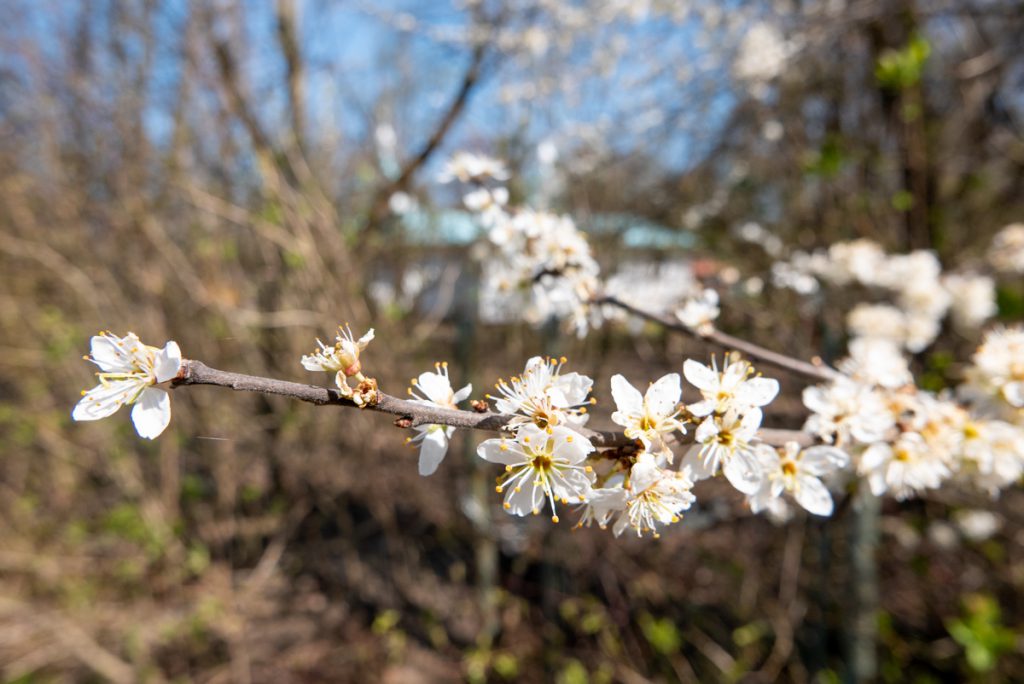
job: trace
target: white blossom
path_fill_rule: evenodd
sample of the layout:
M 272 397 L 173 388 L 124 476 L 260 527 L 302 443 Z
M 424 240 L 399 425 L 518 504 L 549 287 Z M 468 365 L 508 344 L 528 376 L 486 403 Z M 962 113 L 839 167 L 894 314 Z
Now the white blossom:
M 101 368 L 96 375 L 100 383 L 91 390 L 82 392 L 82 397 L 72 411 L 72 418 L 77 421 L 89 421 L 101 419 L 111 415 L 124 405 L 133 405 L 131 417 L 137 432 L 142 438 L 153 439 L 163 432 L 169 423 L 171 414 L 170 399 L 167 393 L 153 385 L 173 379 L 180 370 L 182 361 L 180 349 L 176 342 L 170 340 L 160 349 L 143 344 L 135 334 L 130 332 L 123 339 L 107 331 L 91 338 L 90 355 L 83 357 Z
M 491 189 L 480 187 L 466 194 L 463 199 L 465 206 L 471 211 L 479 214 L 481 222 L 487 227 L 496 227 L 508 222 L 504 207 L 508 204 L 509 194 L 505 187 L 499 187 Z
M 698 426 L 695 436 L 696 442 L 682 463 L 691 469 L 693 477 L 698 480 L 714 476 L 721 470 L 732 486 L 744 494 L 752 494 L 760 488 L 763 478 L 761 467 L 754 455 L 752 443 L 760 426 L 762 413 L 760 409 L 754 408 L 743 414 L 732 408 L 723 415 L 711 414 Z
M 641 451 L 630 471 L 629 483 L 626 488 L 629 493 L 625 512 L 621 514 L 612 531 L 617 537 L 629 526 L 640 536 L 650 533 L 658 537 L 658 526 L 672 524 L 681 520 L 681 512 L 689 508 L 696 499 L 691 490 L 694 484 L 687 467 L 678 472 L 660 468 L 654 455 Z
M 880 304 L 862 304 L 856 306 L 847 314 L 846 321 L 847 328 L 851 335 L 858 337 L 870 337 L 886 339 L 897 345 L 902 345 L 906 339 L 907 331 L 907 323 L 905 314 L 898 308 L 890 305 Z
M 1004 328 L 1000 327 L 987 332 L 980 346 L 972 358 L 973 366 L 968 372 L 969 383 L 979 395 L 994 395 L 1016 409 L 1024 408 L 1024 327 Z
M 827 446 L 813 446 L 803 450 L 797 442 L 789 442 L 780 450 L 762 443 L 756 447 L 755 453 L 766 477 L 760 489 L 748 499 L 753 512 L 757 513 L 765 509 L 773 499 L 779 498 L 783 492 L 789 493 L 801 507 L 814 515 L 831 516 L 833 509 L 833 499 L 828 489 L 820 479 L 847 467 L 850 461 L 848 454 L 838 448 Z
M 650 385 L 644 396 L 619 373 L 610 378 L 612 393 L 617 409 L 611 416 L 613 422 L 625 428 L 624 434 L 631 439 L 639 439 L 647 451 L 671 461 L 673 456 L 665 439 L 675 431 L 686 432 L 685 427 L 678 419 L 679 404 L 682 392 L 680 374 L 674 373 L 664 376 Z
M 849 357 L 839 363 L 839 369 L 857 381 L 890 389 L 894 389 L 914 382 L 907 361 L 897 346 L 888 340 L 867 337 L 851 340 L 849 347 Z
M 803 429 L 825 441 L 842 446 L 848 444 L 852 439 L 863 444 L 869 444 L 884 439 L 887 432 L 894 427 L 893 416 L 881 394 L 872 388 L 841 376 L 830 384 L 806 387 L 802 396 L 804 405 L 812 412 L 805 423 Z
M 989 262 L 999 271 L 1010 273 L 1024 273 L 1024 223 L 1014 223 L 1006 226 L 998 232 L 994 238 L 988 253 Z
M 1024 428 L 1000 420 L 973 420 L 965 423 L 962 428 L 964 437 L 960 451 L 960 455 L 964 476 L 980 488 L 994 496 L 1002 489 L 1018 482 L 1024 473 Z
M 997 313 L 995 282 L 991 277 L 971 274 L 949 274 L 942 277 L 942 284 L 951 297 L 951 309 L 954 323 L 965 329 L 975 329 Z
M 435 372 L 424 372 L 414 379 L 408 393 L 413 397 L 413 401 L 421 405 L 451 409 L 456 409 L 458 403 L 466 399 L 472 391 L 472 385 L 468 384 L 456 392 L 452 388 L 448 373 L 448 363 L 435 363 Z M 428 476 L 434 473 L 446 455 L 451 437 L 455 430 L 454 427 L 437 424 L 418 425 L 413 428 L 418 434 L 414 437 L 408 439 L 407 443 L 420 446 L 418 469 L 421 476 Z
M 624 486 L 624 478 L 621 473 L 610 478 L 602 487 L 592 489 L 588 500 L 583 509 L 577 528 L 590 525 L 596 522 L 601 529 L 606 529 L 609 522 L 615 515 L 625 511 L 627 507 L 628 493 Z
M 888 492 L 901 500 L 914 496 L 923 490 L 938 488 L 951 473 L 943 454 L 934 452 L 921 434 L 914 432 L 905 432 L 898 437 L 894 443 L 878 442 L 868 447 L 861 456 L 858 468 L 861 475 L 867 478 L 872 493 L 878 496 Z
M 509 173 L 505 165 L 502 161 L 483 155 L 466 152 L 457 152 L 446 163 L 442 170 L 438 175 L 437 180 L 442 183 L 448 183 L 454 180 L 458 180 L 462 182 L 479 181 L 489 178 L 500 181 L 509 179 Z
M 595 478 L 591 466 L 585 465 L 587 457 L 595 448 L 588 440 L 571 429 L 560 426 L 544 429 L 532 424 L 525 424 L 517 431 L 514 439 L 500 438 L 486 440 L 479 445 L 477 452 L 481 458 L 505 466 L 506 474 L 499 481 L 495 491 L 505 494 L 503 507 L 513 515 L 538 514 L 547 501 L 551 508 L 553 521 L 558 522 L 556 502 L 560 501 L 565 504 L 586 502 L 591 494 L 591 486 Z
M 779 392 L 778 381 L 756 375 L 753 367 L 748 361 L 738 358 L 729 362 L 726 356 L 727 364 L 722 371 L 718 371 L 714 357 L 710 368 L 690 358 L 684 362 L 684 375 L 689 382 L 699 389 L 703 398 L 700 402 L 688 405 L 688 409 L 694 416 L 703 417 L 713 413 L 721 414 L 731 409 L 744 413 L 750 409 L 762 407 L 771 402 Z
M 542 428 L 560 425 L 583 426 L 589 417 L 586 406 L 594 403 L 588 397 L 593 384 L 593 379 L 576 372 L 562 374 L 561 369 L 568 360 L 564 357 L 558 360 L 537 356 L 529 359 L 522 374 L 496 383 L 495 388 L 500 392 L 500 396 L 487 395 L 493 400 L 498 411 L 515 416 L 509 424 L 509 429 L 518 429 L 521 425 L 533 424 Z
M 684 302 L 683 306 L 674 312 L 681 323 L 701 335 L 706 335 L 714 329 L 714 322 L 718 317 L 720 313 L 718 292 L 712 289 L 704 289 L 699 295 L 690 297 Z
M 757 85 L 773 79 L 780 75 L 794 50 L 793 44 L 785 40 L 777 28 L 765 22 L 757 22 L 748 29 L 741 43 L 734 67 L 735 75 L 740 79 Z

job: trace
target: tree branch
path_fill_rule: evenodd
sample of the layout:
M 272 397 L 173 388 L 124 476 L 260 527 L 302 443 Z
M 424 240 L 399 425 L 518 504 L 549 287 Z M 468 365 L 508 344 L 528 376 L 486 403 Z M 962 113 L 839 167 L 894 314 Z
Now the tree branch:
M 337 389 L 218 370 L 195 360 L 183 360 L 181 370 L 171 383 L 175 387 L 194 385 L 210 385 L 228 388 L 237 391 L 252 392 L 282 396 L 321 406 L 328 405 L 351 408 L 357 408 L 355 403 L 341 396 Z M 429 406 L 381 393 L 377 404 L 366 406 L 367 410 L 396 416 L 395 426 L 407 428 L 431 424 L 499 432 L 515 417 L 508 414 L 467 411 Z M 600 431 L 579 427 L 574 429 L 599 448 L 632 446 L 636 443 L 620 432 Z M 808 446 L 814 441 L 809 434 L 800 431 L 768 429 L 762 429 L 758 435 L 764 443 L 780 446 L 789 441 L 795 441 Z M 683 444 L 692 443 L 692 431 L 678 440 Z
M 645 311 L 614 296 L 608 295 L 596 299 L 594 303 L 614 306 L 636 316 L 659 324 L 668 329 L 711 342 L 726 349 L 735 350 L 766 363 L 815 380 L 831 381 L 841 376 L 839 372 L 823 363 L 820 359 L 809 362 L 793 358 L 714 329 L 706 333 L 699 333 L 677 321 L 666 316 Z
M 484 58 L 487 53 L 487 43 L 479 40 L 473 48 L 470 62 L 459 87 L 433 132 L 416 155 L 406 161 L 395 178 L 376 192 L 371 206 L 369 223 L 371 227 L 379 225 L 388 213 L 388 200 L 395 193 L 406 189 L 415 173 L 426 163 L 441 144 L 454 124 L 462 113 L 474 88 L 480 79 Z

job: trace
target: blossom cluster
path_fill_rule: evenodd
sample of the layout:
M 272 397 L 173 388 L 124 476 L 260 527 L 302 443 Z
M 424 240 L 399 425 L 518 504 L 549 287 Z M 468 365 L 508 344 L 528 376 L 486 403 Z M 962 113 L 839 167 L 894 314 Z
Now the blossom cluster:
M 968 381 L 960 389 L 960 397 L 968 401 L 966 406 L 957 402 L 952 395 L 931 393 L 914 386 L 906 360 L 885 343 L 866 338 L 851 344 L 851 356 L 839 365 L 845 374 L 828 384 L 806 388 L 802 397 L 811 414 L 803 428 L 823 441 L 845 450 L 852 458 L 854 472 L 865 479 L 874 495 L 890 494 L 899 499 L 913 497 L 953 479 L 994 494 L 1019 480 L 1024 470 L 1024 397 L 1021 393 L 1024 376 L 1024 330 L 994 330 L 987 335 L 967 372 Z
M 478 155 L 459 153 L 448 164 L 439 179 L 445 183 L 457 178 L 474 186 L 462 199 L 466 208 L 475 214 L 487 233 L 481 252 L 482 272 L 480 311 L 483 320 L 500 323 L 523 320 L 538 326 L 551 319 L 561 320 L 580 337 L 606 320 L 626 318 L 622 310 L 598 306 L 598 300 L 610 295 L 631 303 L 665 303 L 664 310 L 673 311 L 681 323 L 702 334 L 711 330 L 719 312 L 718 292 L 701 287 L 686 264 L 670 264 L 654 273 L 637 274 L 624 266 L 604 284 L 600 278 L 600 269 L 585 234 L 579 230 L 571 217 L 527 208 L 510 207 L 508 188 L 488 182 L 504 180 L 508 177 L 502 162 Z
M 477 450 L 481 458 L 505 466 L 505 474 L 497 480 L 496 491 L 504 495 L 504 508 L 513 515 L 539 514 L 546 506 L 557 523 L 559 505 L 581 505 L 578 527 L 595 523 L 602 528 L 611 527 L 617 537 L 629 528 L 639 535 L 658 534 L 660 528 L 678 521 L 697 499 L 692 490 L 697 482 L 720 474 L 745 496 L 755 511 L 783 506 L 780 496 L 786 491 L 799 504 L 814 514 L 829 515 L 832 510 L 832 496 L 820 479 L 846 466 L 848 457 L 837 448 L 822 446 L 805 450 L 793 442 L 779 451 L 758 441 L 763 408 L 778 394 L 779 384 L 756 373 L 749 362 L 732 355 L 720 371 L 713 360 L 710 367 L 690 359 L 685 363 L 683 375 L 701 396 L 697 402 L 683 404 L 681 374 L 668 373 L 641 392 L 619 373 L 611 378 L 611 393 L 617 410 L 610 416 L 634 446 L 600 453 L 580 429 L 586 422 L 592 379 L 578 373 L 562 373 L 566 359 L 530 358 L 522 374 L 496 384 L 499 395 L 490 397 L 499 410 L 512 416 L 507 428 L 511 435 L 484 441 Z M 675 448 L 689 442 L 682 459 L 677 463 Z
M 502 416 L 502 435 L 478 444 L 477 456 L 505 468 L 495 487 L 508 514 L 536 515 L 547 509 L 556 523 L 564 506 L 577 508 L 578 525 L 655 536 L 696 504 L 698 482 L 719 476 L 744 497 L 751 511 L 786 520 L 797 506 L 816 516 L 834 513 L 833 494 L 859 478 L 874 495 L 907 499 L 954 481 L 995 495 L 1024 477 L 1024 328 L 994 328 L 984 337 L 955 392 L 932 393 L 916 386 L 905 352 L 919 352 L 933 341 L 947 312 L 960 327 L 976 328 L 995 313 L 993 280 L 985 275 L 944 274 L 933 252 L 887 255 L 876 242 L 858 240 L 832 245 L 827 251 L 795 254 L 774 266 L 775 284 L 813 294 L 823 281 L 840 287 L 855 284 L 887 294 L 887 302 L 859 304 L 846 317 L 852 340 L 831 381 L 804 389 L 802 399 L 809 412 L 799 439 L 769 444 L 760 439 L 764 408 L 778 396 L 780 386 L 734 352 L 707 365 L 692 359 L 640 390 L 620 373 L 610 377 L 611 421 L 622 430 L 616 439 L 587 429 L 595 380 L 565 367 L 568 360 L 534 356 L 520 374 L 498 381 L 487 397 Z M 719 311 L 718 291 L 702 287 L 689 265 L 678 261 L 641 273 L 627 265 L 605 285 L 586 238 L 569 217 L 508 206 L 505 164 L 486 157 L 462 154 L 451 161 L 442 175 L 474 186 L 463 199 L 486 229 L 482 300 L 496 312 L 538 323 L 557 317 L 581 335 L 603 321 L 655 306 L 698 335 L 710 335 Z M 177 342 L 158 348 L 145 345 L 132 332 L 121 338 L 108 332 L 92 337 L 89 360 L 99 367 L 97 387 L 85 392 L 71 413 L 74 420 L 95 421 L 133 404 L 132 419 L 140 436 L 154 439 L 170 423 L 170 397 L 155 385 L 187 376 Z M 414 434 L 405 441 L 419 451 L 419 474 L 433 475 L 445 457 L 456 425 L 474 424 L 446 418 L 471 396 L 472 384 L 453 389 L 447 363 L 412 378 L 407 405 Z M 373 328 L 357 339 L 345 324 L 332 344 L 321 343 L 299 361 L 306 370 L 329 373 L 340 397 L 363 409 L 395 400 L 378 392 L 376 379 L 365 375 L 361 356 L 375 337 Z M 1024 229 L 1010 225 L 997 236 L 990 262 L 998 270 L 1019 272 L 1024 251 Z M 768 246 L 771 235 L 754 223 L 740 229 L 743 239 Z M 684 378 L 696 400 L 683 401 Z M 473 402 L 474 410 L 487 411 L 486 402 Z M 434 409 L 419 414 L 411 406 Z
M 963 330 L 975 330 L 996 313 L 994 280 L 990 276 L 968 273 L 943 274 L 941 263 L 932 251 L 918 250 L 905 254 L 887 254 L 879 244 L 867 239 L 839 242 L 815 253 L 795 252 L 788 261 L 777 261 L 773 266 L 773 281 L 777 286 L 792 289 L 804 295 L 817 291 L 820 280 L 839 287 L 854 284 L 869 288 L 882 295 L 882 301 L 858 304 L 847 315 L 846 325 L 852 336 L 881 338 L 909 351 L 919 352 L 931 345 L 940 331 L 943 319 L 950 313 L 955 324 Z

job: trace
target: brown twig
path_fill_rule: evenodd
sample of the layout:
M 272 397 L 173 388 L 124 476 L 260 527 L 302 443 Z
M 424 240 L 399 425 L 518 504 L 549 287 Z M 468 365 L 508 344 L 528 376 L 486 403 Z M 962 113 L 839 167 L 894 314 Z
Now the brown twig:
M 727 349 L 738 351 L 750 357 L 803 376 L 818 380 L 831 381 L 842 374 L 820 361 L 808 362 L 782 354 L 714 329 L 704 333 L 700 333 L 666 316 L 643 310 L 612 295 L 606 295 L 596 299 L 594 303 L 614 306 L 641 318 L 657 323 L 666 328 L 708 341 Z
M 388 214 L 388 199 L 397 192 L 405 190 L 418 170 L 425 164 L 439 147 L 464 110 L 471 94 L 479 82 L 488 45 L 482 41 L 474 46 L 467 69 L 455 94 L 433 132 L 418 152 L 404 163 L 396 177 L 376 192 L 370 210 L 369 226 L 377 226 Z
M 197 360 L 183 360 L 181 369 L 172 383 L 175 387 L 191 385 L 210 385 L 230 388 L 234 390 L 278 395 L 322 406 L 327 405 L 356 408 L 354 401 L 342 397 L 336 389 L 224 371 L 212 368 Z M 507 426 L 514 416 L 506 414 L 449 409 L 421 404 L 379 392 L 378 403 L 365 407 L 369 410 L 397 416 L 396 425 L 405 428 L 433 424 L 498 432 Z M 581 427 L 573 428 L 598 448 L 629 446 L 635 442 L 620 432 L 600 431 Z M 796 441 L 805 445 L 812 443 L 812 437 L 803 431 L 764 429 L 758 433 L 764 443 L 780 446 L 788 441 Z M 692 432 L 678 440 L 683 444 L 692 442 Z

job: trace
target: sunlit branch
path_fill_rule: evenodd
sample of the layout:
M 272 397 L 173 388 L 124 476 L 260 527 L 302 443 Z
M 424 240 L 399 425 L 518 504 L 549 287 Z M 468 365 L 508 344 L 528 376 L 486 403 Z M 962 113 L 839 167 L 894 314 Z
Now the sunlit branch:
M 738 351 L 752 358 L 812 379 L 830 381 L 841 375 L 839 372 L 820 361 L 808 362 L 779 353 L 714 329 L 707 332 L 698 332 L 664 315 L 646 311 L 613 296 L 609 295 L 598 298 L 594 303 L 614 306 L 638 317 L 657 323 L 666 328 L 708 341 L 727 349 Z
M 353 401 L 342 397 L 336 389 L 214 369 L 197 360 L 183 360 L 181 369 L 172 384 L 176 387 L 191 385 L 210 385 L 229 388 L 234 390 L 282 396 L 321 406 L 328 405 L 351 408 L 358 408 Z M 397 426 L 405 428 L 433 424 L 489 431 L 500 431 L 513 419 L 512 415 L 489 412 L 464 411 L 423 405 L 380 392 L 379 401 L 365 409 L 395 416 Z M 593 430 L 581 427 L 574 429 L 591 441 L 594 446 L 603 448 L 631 446 L 636 443 L 619 432 Z M 806 445 L 812 443 L 812 438 L 807 433 L 790 430 L 762 429 L 758 436 L 766 443 L 779 446 L 790 440 Z M 684 444 L 692 441 L 692 433 L 681 436 L 679 442 Z

